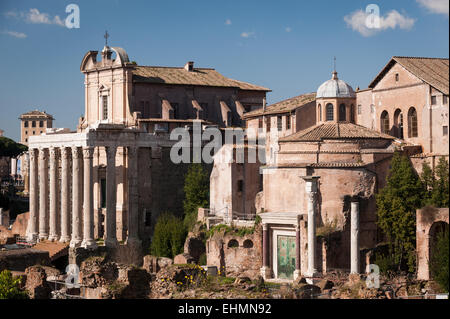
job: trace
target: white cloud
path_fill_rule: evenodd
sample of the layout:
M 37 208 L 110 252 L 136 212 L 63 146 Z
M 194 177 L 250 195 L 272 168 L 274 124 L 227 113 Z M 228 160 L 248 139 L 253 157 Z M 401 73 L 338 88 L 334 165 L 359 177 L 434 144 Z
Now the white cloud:
M 241 37 L 245 38 L 249 38 L 254 36 L 255 33 L 253 32 L 242 32 L 241 35 Z
M 365 12 L 361 10 L 357 10 L 351 14 L 344 17 L 345 23 L 346 21 L 348 27 L 350 27 L 355 31 L 359 32 L 362 36 L 368 37 L 374 35 L 379 32 L 384 31 L 388 29 L 395 29 L 397 28 L 405 30 L 409 30 L 413 27 L 415 23 L 415 19 L 402 15 L 398 11 L 394 10 L 391 11 L 384 16 L 380 16 L 380 22 L 379 27 L 375 28 L 371 28 L 368 22 L 370 18 L 369 16 L 370 14 Z
M 52 19 L 49 14 L 39 12 L 39 10 L 35 8 L 31 8 L 33 9 L 30 9 L 26 16 L 26 21 L 30 23 L 39 24 L 53 24 L 62 26 L 66 26 L 64 24 L 58 15 L 55 15 Z
M 25 38 L 28 36 L 25 33 L 13 31 L 1 31 L 0 33 L 4 34 L 17 38 Z
M 23 20 L 28 23 L 35 24 L 51 24 L 65 27 L 65 23 L 62 20 L 59 15 L 52 16 L 47 13 L 42 13 L 36 8 L 32 8 L 27 12 L 22 12 L 10 11 L 3 14 L 7 17 L 15 18 Z
M 291 33 L 292 29 L 291 27 L 287 27 L 286 26 L 285 31 L 289 33 L 290 31 Z
M 419 4 L 428 9 L 430 12 L 439 14 L 443 14 L 449 16 L 449 1 L 447 0 L 416 0 Z
M 228 18 L 225 22 L 225 25 L 231 25 L 232 23 L 233 22 L 229 19 Z

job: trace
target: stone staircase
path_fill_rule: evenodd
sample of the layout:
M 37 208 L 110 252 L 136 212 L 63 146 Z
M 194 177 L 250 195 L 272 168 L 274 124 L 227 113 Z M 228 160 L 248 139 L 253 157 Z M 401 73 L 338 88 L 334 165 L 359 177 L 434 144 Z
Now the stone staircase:
M 65 255 L 68 255 L 69 243 L 54 242 L 45 240 L 39 242 L 35 245 L 32 248 L 43 251 L 48 251 L 49 253 L 50 260 L 53 261 Z

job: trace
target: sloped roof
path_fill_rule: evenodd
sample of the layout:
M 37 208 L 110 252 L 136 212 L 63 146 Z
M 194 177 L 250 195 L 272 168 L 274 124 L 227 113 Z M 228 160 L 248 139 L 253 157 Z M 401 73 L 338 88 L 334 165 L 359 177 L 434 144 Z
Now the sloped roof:
M 286 137 L 278 139 L 281 142 L 294 142 L 298 141 L 302 142 L 313 141 L 321 141 L 325 139 L 379 139 L 394 140 L 395 138 L 389 135 L 381 133 L 377 131 L 369 129 L 365 127 L 351 123 L 339 123 L 334 122 L 330 123 L 323 123 L 298 132 Z
M 447 95 L 449 94 L 449 58 L 437 58 L 415 57 L 408 57 L 394 56 L 369 85 L 369 88 L 374 88 L 377 84 L 392 67 L 395 63 L 399 63 L 401 65 L 407 70 L 420 79 Z
M 232 87 L 239 88 L 243 90 L 271 91 L 270 89 L 263 87 L 225 77 L 214 69 L 206 68 L 194 68 L 193 71 L 188 71 L 182 67 L 171 67 L 149 66 L 136 66 L 133 72 L 133 82 L 142 82 L 162 84 L 189 85 L 223 87 Z
M 261 108 L 244 114 L 243 118 L 249 118 L 258 116 L 263 115 L 286 113 L 294 110 L 311 102 L 315 101 L 316 93 L 306 93 L 308 94 L 303 94 L 295 97 L 284 100 L 271 105 L 267 106 L 265 111 Z
M 49 118 L 53 119 L 53 116 L 49 114 L 44 111 L 33 110 L 26 113 L 23 113 L 20 117 L 20 118 L 30 116 L 37 116 L 42 117 Z

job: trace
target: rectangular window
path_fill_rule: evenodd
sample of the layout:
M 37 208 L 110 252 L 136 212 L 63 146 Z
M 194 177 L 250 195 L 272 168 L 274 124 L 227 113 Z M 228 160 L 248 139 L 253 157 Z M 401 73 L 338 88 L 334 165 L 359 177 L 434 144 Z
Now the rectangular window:
M 399 73 L 395 74 L 395 79 L 397 83 L 399 80 L 399 74 L 397 74 Z
M 431 96 L 431 105 L 436 105 L 437 103 L 437 97 L 435 96 Z
M 277 119 L 277 127 L 278 131 L 282 131 L 282 116 L 278 116 Z
M 103 106 L 103 120 L 107 120 L 108 118 L 108 98 L 107 96 L 103 96 L 102 100 Z
M 100 178 L 101 197 L 101 208 L 106 208 L 106 179 L 102 178 L 101 180 Z
M 43 121 L 39 121 L 39 127 L 43 127 Z
M 448 136 L 448 126 L 443 126 L 443 136 Z
M 28 121 L 25 121 L 24 123 L 24 127 L 28 127 Z
M 36 127 L 36 122 L 34 121 L 32 121 L 32 127 Z
M 238 180 L 238 192 L 242 192 L 243 190 L 243 180 Z
M 447 105 L 448 101 L 448 97 L 445 95 L 443 95 L 443 104 L 446 105 Z
M 265 118 L 266 120 L 266 132 L 270 132 L 271 128 L 271 117 L 267 117 Z
M 290 130 L 291 126 L 291 118 L 290 116 L 286 116 L 286 129 L 289 130 Z
M 150 227 L 151 225 L 151 211 L 145 210 L 145 225 L 146 227 Z
M 258 128 L 263 128 L 263 119 L 261 116 L 258 120 Z
M 357 109 L 358 115 L 362 114 L 362 106 L 360 105 L 359 104 Z

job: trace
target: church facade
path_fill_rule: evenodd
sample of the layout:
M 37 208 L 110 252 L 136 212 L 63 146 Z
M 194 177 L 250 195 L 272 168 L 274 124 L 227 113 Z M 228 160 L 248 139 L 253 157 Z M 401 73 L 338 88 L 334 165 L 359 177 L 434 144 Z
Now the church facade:
M 140 66 L 130 61 L 124 49 L 105 46 L 101 52 L 101 60 L 97 61 L 98 51 L 90 51 L 83 57 L 80 69 L 85 76 L 85 105 L 84 116 L 80 118 L 76 131 L 58 130 L 49 130 L 43 135 L 29 138 L 30 176 L 30 216 L 27 232 L 29 240 L 47 240 L 69 242 L 71 247 L 94 248 L 98 238 L 103 238 L 106 246 L 116 247 L 120 242 L 148 244 L 154 223 L 161 212 L 170 211 L 176 214 L 182 214 L 183 184 L 188 164 L 176 165 L 170 161 L 170 149 L 176 141 L 169 140 L 170 132 L 176 128 L 184 128 L 190 133 L 194 122 L 200 123 L 202 127 L 211 126 L 222 128 L 241 125 L 241 114 L 256 107 L 261 106 L 269 89 L 225 77 L 213 69 L 195 68 L 193 62 L 187 63 L 185 67 L 154 67 Z

